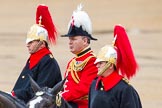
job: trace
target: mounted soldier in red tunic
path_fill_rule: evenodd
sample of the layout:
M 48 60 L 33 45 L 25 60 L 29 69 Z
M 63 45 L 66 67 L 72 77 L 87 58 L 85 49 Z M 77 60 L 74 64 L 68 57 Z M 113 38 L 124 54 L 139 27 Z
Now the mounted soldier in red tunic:
M 71 59 L 67 66 L 66 73 L 65 71 L 65 76 L 67 76 L 67 79 L 64 86 L 64 89 L 61 94 L 62 94 L 62 97 L 67 101 L 75 108 L 75 103 L 78 108 L 88 108 L 88 94 L 90 85 L 93 79 L 96 77 L 97 73 L 97 69 L 95 64 L 94 63 L 96 59 L 90 46 L 90 41 L 93 40 L 98 40 L 92 37 L 92 28 L 91 21 L 87 13 L 86 12 L 81 10 L 82 7 L 81 6 L 75 11 L 74 11 L 68 26 L 69 31 L 68 32 L 65 36 L 69 38 L 69 46 L 70 50 L 74 55 L 75 53 L 75 57 Z

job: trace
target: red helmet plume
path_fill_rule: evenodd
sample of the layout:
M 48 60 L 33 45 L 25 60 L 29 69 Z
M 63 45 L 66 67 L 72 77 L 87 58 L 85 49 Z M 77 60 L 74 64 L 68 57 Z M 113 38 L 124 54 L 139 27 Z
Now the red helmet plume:
M 36 24 L 41 24 L 43 28 L 44 27 L 47 31 L 48 33 L 48 38 L 49 42 L 55 44 L 56 43 L 57 33 L 56 28 L 52 20 L 52 18 L 49 11 L 47 6 L 43 5 L 38 5 L 36 15 Z M 41 16 L 41 20 L 40 18 Z
M 131 45 L 128 38 L 127 34 L 125 30 L 122 26 L 118 25 L 117 24 L 114 28 L 114 37 L 117 36 L 115 43 L 115 47 L 117 47 L 117 55 L 118 55 L 117 59 L 118 57 L 117 62 L 117 69 L 120 70 L 121 74 L 125 76 L 129 79 L 131 79 L 129 78 L 136 74 L 136 71 L 138 67 L 138 65 L 135 59 Z

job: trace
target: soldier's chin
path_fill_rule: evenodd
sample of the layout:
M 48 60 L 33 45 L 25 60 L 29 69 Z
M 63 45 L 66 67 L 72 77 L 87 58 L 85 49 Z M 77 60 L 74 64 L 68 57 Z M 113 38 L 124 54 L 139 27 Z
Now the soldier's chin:
M 70 52 L 74 54 L 77 54 L 77 51 L 73 50 L 75 49 L 70 49 Z
M 28 54 L 32 54 L 36 52 L 32 50 L 31 50 L 27 51 L 30 53 Z
M 29 54 L 32 54 L 32 51 L 30 50 L 28 50 Z

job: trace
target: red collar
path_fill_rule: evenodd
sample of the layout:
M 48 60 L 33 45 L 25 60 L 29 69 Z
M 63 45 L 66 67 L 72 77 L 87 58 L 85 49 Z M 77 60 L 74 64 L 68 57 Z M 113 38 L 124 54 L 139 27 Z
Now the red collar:
M 100 81 L 98 80 L 102 81 L 104 88 L 105 91 L 107 91 L 114 87 L 123 77 L 118 74 L 117 72 L 114 72 L 109 75 L 110 76 L 104 77 L 99 77 L 97 80 L 97 82 L 98 82 Z M 96 88 L 98 85 L 98 83 L 97 83 L 96 84 Z
M 31 54 L 29 59 L 30 61 L 29 68 L 32 69 L 42 58 L 43 57 L 48 54 L 50 54 L 52 53 L 48 50 L 50 49 L 44 48 L 42 48 L 42 49 L 32 54 Z

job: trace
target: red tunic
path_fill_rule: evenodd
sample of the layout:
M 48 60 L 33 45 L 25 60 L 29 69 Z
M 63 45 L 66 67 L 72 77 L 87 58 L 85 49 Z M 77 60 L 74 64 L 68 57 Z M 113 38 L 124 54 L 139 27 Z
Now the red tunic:
M 77 104 L 78 106 L 78 108 L 88 108 L 88 95 L 89 89 L 93 79 L 97 76 L 97 72 L 98 70 L 95 64 L 94 63 L 96 59 L 97 58 L 93 55 L 93 51 L 89 48 L 87 51 L 78 56 L 73 58 L 68 64 L 66 71 L 65 76 L 67 76 L 67 79 L 64 86 L 64 90 L 62 94 L 63 98 L 67 101 L 69 102 L 73 102 Z

